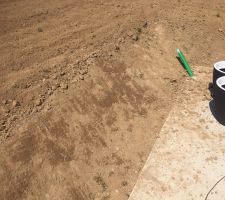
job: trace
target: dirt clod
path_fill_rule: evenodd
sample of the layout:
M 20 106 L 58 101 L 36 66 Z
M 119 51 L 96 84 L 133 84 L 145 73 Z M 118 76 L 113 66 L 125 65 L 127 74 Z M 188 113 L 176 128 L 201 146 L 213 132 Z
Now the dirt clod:
M 20 106 L 20 104 L 17 100 L 13 100 L 12 103 L 12 107 L 15 107 L 13 108 Z
M 138 34 L 134 34 L 132 37 L 132 40 L 137 41 L 139 40 L 139 38 Z
M 146 20 L 143 24 L 143 26 L 145 29 L 146 27 L 147 29 L 148 23 Z
M 43 32 L 43 29 L 40 27 L 38 27 L 38 32 Z
M 60 75 L 60 76 L 64 76 L 65 74 L 65 72 L 61 72 Z
M 118 44 L 115 45 L 115 49 L 117 52 L 120 48 Z
M 124 187 L 128 185 L 128 182 L 126 181 L 122 181 L 121 185 Z
M 54 91 L 58 88 L 59 88 L 60 85 L 58 83 L 54 85 L 50 88 L 53 90 Z
M 4 124 L 0 124 L 0 131 L 1 131 L 5 130 L 6 126 Z
M 36 100 L 35 105 L 37 106 L 41 106 L 43 102 L 43 100 L 39 98 L 39 99 Z
M 79 78 L 80 80 L 84 80 L 84 76 L 82 75 L 80 75 Z
M 177 83 L 177 80 L 176 79 L 172 79 L 171 78 L 170 83 L 174 84 L 172 83 Z
M 130 37 L 134 36 L 132 35 L 134 34 L 130 31 L 126 34 Z
M 64 90 L 67 90 L 68 88 L 68 84 L 63 83 L 61 85 L 60 83 L 60 87 Z
M 50 89 L 47 93 L 48 95 L 52 95 L 53 93 L 52 89 L 51 91 Z
M 8 101 L 6 100 L 2 100 L 2 104 L 4 104 L 4 105 L 8 103 Z
M 88 73 L 88 69 L 86 68 L 87 69 L 83 69 L 78 72 L 82 75 L 84 75 Z

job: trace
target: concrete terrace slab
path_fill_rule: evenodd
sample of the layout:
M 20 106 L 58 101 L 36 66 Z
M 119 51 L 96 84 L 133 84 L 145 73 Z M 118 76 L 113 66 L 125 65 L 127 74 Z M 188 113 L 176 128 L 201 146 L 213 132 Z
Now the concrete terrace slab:
M 225 175 L 225 127 L 217 122 L 210 110 L 209 102 L 204 100 L 193 100 L 194 96 L 192 96 L 192 103 L 188 100 L 181 103 L 173 109 L 168 117 L 154 146 L 134 188 L 129 199 L 130 200 L 207 200 L 225 200 L 225 179 L 223 178 Z

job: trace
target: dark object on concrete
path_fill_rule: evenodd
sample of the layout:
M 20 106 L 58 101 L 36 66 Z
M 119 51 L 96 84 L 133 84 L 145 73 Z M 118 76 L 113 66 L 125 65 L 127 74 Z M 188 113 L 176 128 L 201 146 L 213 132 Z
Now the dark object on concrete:
M 209 107 L 212 114 L 217 121 L 219 123 L 224 126 L 225 126 L 225 120 L 220 118 L 218 115 L 218 113 L 216 111 L 216 106 L 215 101 L 213 98 L 209 103 Z
M 225 76 L 225 61 L 222 61 L 218 62 L 214 64 L 213 79 L 213 86 L 215 89 L 216 85 L 216 80 L 221 77 L 224 76 Z
M 214 94 L 215 106 L 215 110 L 217 115 L 220 120 L 221 121 L 225 121 L 225 76 L 221 77 L 216 80 L 216 83 L 214 87 Z

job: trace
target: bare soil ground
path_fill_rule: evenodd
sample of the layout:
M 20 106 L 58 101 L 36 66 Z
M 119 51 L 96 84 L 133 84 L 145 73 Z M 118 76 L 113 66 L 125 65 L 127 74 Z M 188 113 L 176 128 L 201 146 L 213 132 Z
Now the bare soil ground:
M 128 199 L 130 193 L 168 113 L 172 107 L 180 86 L 187 76 L 176 58 L 175 50 L 178 46 L 189 59 L 191 65 L 211 67 L 212 63 L 224 58 L 225 44 L 224 10 L 225 6 L 223 0 L 210 1 L 193 0 L 189 1 L 143 0 L 106 1 L 98 0 L 32 0 L 0 0 L 0 131 L 0 199 L 66 199 L 87 200 Z M 207 87 L 199 87 L 205 91 L 208 99 Z

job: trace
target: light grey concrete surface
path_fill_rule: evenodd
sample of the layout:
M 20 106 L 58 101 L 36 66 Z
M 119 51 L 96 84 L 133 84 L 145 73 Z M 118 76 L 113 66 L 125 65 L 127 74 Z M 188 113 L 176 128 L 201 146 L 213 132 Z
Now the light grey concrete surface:
M 130 196 L 129 200 L 214 200 L 225 200 L 225 179 L 223 179 L 217 184 L 216 184 L 225 174 L 225 126 L 219 124 L 212 114 L 208 101 L 201 100 L 201 101 L 196 100 L 196 102 L 192 100 L 192 103 L 185 101 L 173 108 L 165 123 L 140 175 L 138 180 Z

